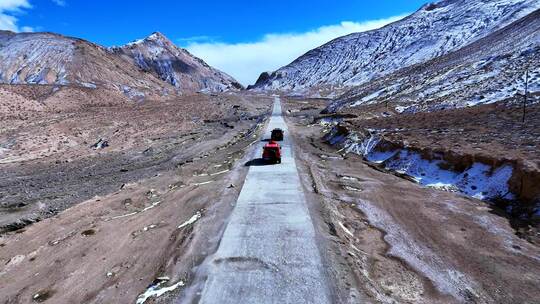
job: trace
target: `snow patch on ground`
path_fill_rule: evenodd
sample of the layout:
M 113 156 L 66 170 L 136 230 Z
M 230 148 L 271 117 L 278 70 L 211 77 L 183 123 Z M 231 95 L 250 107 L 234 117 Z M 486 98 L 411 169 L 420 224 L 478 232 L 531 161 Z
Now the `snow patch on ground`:
M 189 219 L 183 223 L 178 226 L 178 229 L 182 229 L 181 228 L 194 224 L 197 221 L 202 217 L 202 212 L 199 210 Z
M 122 87 L 122 91 L 128 98 L 133 99 L 143 99 L 145 98 L 145 94 L 142 92 L 130 87 L 131 86 L 123 85 Z
M 84 87 L 88 88 L 95 89 L 97 88 L 96 84 L 92 83 L 85 82 L 81 82 L 81 85 Z
M 352 152 L 361 155 L 368 155 L 375 147 L 380 142 L 380 138 L 371 134 L 364 140 L 359 139 L 358 135 L 353 133 L 348 136 L 346 140 L 345 147 L 346 147 L 345 151 L 349 153 Z
M 385 89 L 382 89 L 380 90 L 370 94 L 351 104 L 350 107 L 355 107 L 360 105 L 365 104 L 377 98 L 382 95 L 385 91 Z
M 179 287 L 185 286 L 185 284 L 182 280 L 172 285 L 167 287 L 163 286 L 168 280 L 168 279 L 159 280 L 158 278 L 157 282 L 152 284 L 148 288 L 143 294 L 139 295 L 136 301 L 136 304 L 144 304 L 148 299 L 153 298 L 157 298 L 168 292 L 174 291 Z
M 130 213 L 117 216 L 110 218 L 110 220 L 116 219 L 123 218 L 135 215 L 141 213 L 142 213 L 155 207 L 161 203 L 161 201 L 158 201 L 151 204 L 151 205 L 139 211 L 132 212 Z
M 510 192 L 508 183 L 513 173 L 513 167 L 509 164 L 494 168 L 488 165 L 477 162 L 462 172 L 457 172 L 442 168 L 447 167 L 442 155 L 435 155 L 433 160 L 423 159 L 420 153 L 404 148 L 399 150 L 381 151 L 377 149 L 382 138 L 372 129 L 369 135 L 362 138 L 354 132 L 348 135 L 338 134 L 328 139 L 331 144 L 341 144 L 344 151 L 362 155 L 367 161 L 383 165 L 387 169 L 413 177 L 419 184 L 429 187 L 449 191 L 459 192 L 478 199 L 487 200 L 496 198 L 515 199 L 514 195 Z
M 351 237 L 354 238 L 354 234 L 348 229 L 346 228 L 342 222 L 338 222 L 339 225 L 342 230 Z
M 492 171 L 490 166 L 480 163 L 475 163 L 469 168 L 462 173 L 441 169 L 440 165 L 444 164 L 444 160 L 423 160 L 420 154 L 404 149 L 403 148 L 396 157 L 389 158 L 385 163 L 386 168 L 411 176 L 419 183 L 425 186 L 442 189 L 458 190 L 467 195 L 479 199 L 491 199 L 497 197 L 501 197 L 509 199 L 513 197 L 508 188 L 508 181 L 512 175 L 513 169 L 511 165 L 504 165 Z
M 333 126 L 339 123 L 344 120 L 342 118 L 330 117 L 324 117 L 319 120 L 319 125 L 324 126 L 322 127 L 329 126 Z
M 372 151 L 366 155 L 366 159 L 371 162 L 376 163 L 382 163 L 388 159 L 392 158 L 396 153 L 397 155 L 397 151 L 390 151 L 382 152 L 376 151 Z

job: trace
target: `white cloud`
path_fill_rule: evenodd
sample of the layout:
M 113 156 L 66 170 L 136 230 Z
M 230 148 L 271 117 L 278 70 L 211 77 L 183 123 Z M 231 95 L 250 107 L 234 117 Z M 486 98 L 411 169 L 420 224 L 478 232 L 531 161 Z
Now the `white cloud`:
M 289 63 L 306 52 L 335 38 L 356 32 L 361 32 L 379 28 L 385 25 L 403 18 L 407 15 L 401 15 L 384 19 L 361 22 L 352 22 L 346 21 L 336 25 L 324 26 L 308 32 L 300 33 L 267 34 L 261 40 L 252 42 L 231 44 L 215 42 L 188 42 L 186 49 L 196 56 L 204 60 L 209 64 L 229 74 L 245 85 L 253 84 L 261 72 L 275 70 Z
M 210 43 L 216 40 L 216 37 L 212 36 L 208 36 L 202 35 L 201 36 L 197 36 L 178 38 L 177 40 L 181 43 Z
M 31 6 L 28 0 L 0 0 L 0 11 L 16 11 L 21 9 L 22 8 L 31 8 Z
M 66 1 L 64 0 L 52 0 L 54 3 L 58 5 L 64 7 L 62 6 L 66 6 Z
M 21 31 L 32 31 L 32 28 L 26 26 L 21 28 L 17 25 L 18 19 L 12 13 L 20 13 L 24 9 L 28 9 L 32 7 L 28 1 L 29 0 L 0 0 L 0 30 L 8 30 L 17 32 Z
M 18 28 L 16 24 L 17 20 L 15 17 L 8 15 L 0 13 L 0 30 L 7 30 L 14 31 L 18 31 Z

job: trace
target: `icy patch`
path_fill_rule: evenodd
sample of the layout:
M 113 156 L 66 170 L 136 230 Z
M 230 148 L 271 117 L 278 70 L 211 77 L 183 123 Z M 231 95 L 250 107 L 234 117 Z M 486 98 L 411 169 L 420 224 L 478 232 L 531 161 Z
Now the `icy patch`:
M 161 203 L 162 202 L 158 201 L 153 203 L 149 206 L 144 208 L 141 212 L 144 212 L 155 207 Z
M 228 172 L 231 170 L 226 169 L 228 170 L 224 170 L 210 174 L 210 176 L 213 176 L 223 174 Z
M 415 104 L 408 106 L 397 106 L 395 107 L 395 111 L 401 114 L 404 113 L 412 113 L 416 112 L 417 105 Z
M 0 156 L 9 151 L 9 149 L 1 147 L 0 148 Z
M 109 219 L 111 220 L 116 219 L 123 218 L 135 215 L 141 213 L 142 213 L 155 207 L 161 203 L 161 201 L 159 201 L 152 203 L 150 206 L 146 207 L 140 211 L 137 211 L 122 215 L 116 216 Z
M 199 186 L 208 184 L 214 182 L 211 180 L 209 181 L 197 183 L 192 184 L 195 186 Z
M 122 85 L 122 90 L 125 95 L 131 99 L 144 99 L 145 95 L 144 93 L 137 90 L 128 86 L 124 85 L 123 87 Z
M 319 120 L 319 125 L 324 126 L 322 127 L 329 126 L 335 125 L 339 123 L 343 120 L 342 118 L 328 117 L 324 117 Z
M 333 144 L 341 144 L 347 153 L 355 153 L 363 156 L 367 161 L 384 165 L 386 169 L 405 174 L 412 177 L 420 184 L 429 187 L 448 191 L 459 192 L 478 199 L 487 200 L 498 198 L 513 199 L 514 195 L 510 192 L 508 183 L 513 173 L 513 167 L 509 164 L 503 165 L 497 168 L 481 163 L 475 163 L 465 171 L 459 172 L 443 169 L 446 164 L 441 155 L 434 155 L 435 160 L 426 160 L 418 153 L 405 149 L 390 151 L 378 151 L 377 147 L 381 140 L 376 130 L 369 130 L 370 134 L 361 140 L 356 133 L 351 133 L 347 136 L 341 135 L 330 137 L 329 142 Z
M 338 136 L 333 136 L 328 140 L 329 144 L 333 145 L 338 143 L 346 139 L 346 136 L 344 135 L 336 135 Z
M 345 151 L 349 153 L 351 152 L 362 155 L 366 155 L 370 153 L 376 146 L 380 142 L 380 138 L 375 134 L 371 133 L 368 138 L 360 141 L 357 134 L 350 134 L 347 138 L 345 145 Z
M 382 163 L 396 155 L 399 151 L 389 151 L 385 152 L 373 151 L 364 156 L 369 162 L 378 163 Z
M 157 225 L 155 224 L 151 224 L 153 225 L 146 226 L 143 228 L 143 232 L 144 230 L 145 232 L 151 229 L 153 229 L 157 227 Z
M 362 98 L 359 100 L 351 104 L 350 107 L 355 107 L 360 105 L 365 104 L 377 98 L 383 94 L 386 90 L 387 89 L 382 89 L 380 90 L 375 92 Z
M 398 156 L 388 160 L 385 164 L 387 168 L 411 176 L 419 183 L 425 186 L 442 189 L 458 190 L 465 194 L 478 199 L 490 199 L 500 197 L 509 199 L 513 197 L 508 188 L 508 181 L 512 175 L 513 169 L 511 165 L 505 165 L 493 170 L 490 166 L 480 163 L 475 163 L 468 169 L 461 173 L 448 170 L 441 169 L 440 165 L 445 162 L 441 160 L 437 160 L 429 161 L 424 159 L 417 153 L 402 149 Z
M 505 246 L 510 250 L 515 251 L 515 250 L 512 246 L 515 235 L 507 230 L 500 226 L 499 222 L 495 222 L 492 217 L 485 215 L 474 215 L 473 218 L 475 223 L 481 226 L 487 231 L 501 238 L 503 238 Z
M 144 304 L 148 299 L 153 298 L 157 298 L 168 292 L 174 291 L 179 287 L 185 286 L 184 281 L 180 281 L 175 284 L 165 287 L 161 286 L 166 283 L 169 279 L 165 278 L 163 279 L 158 279 L 157 282 L 152 284 L 148 288 L 143 294 L 139 295 L 136 301 L 136 304 Z
M 516 95 L 517 91 L 513 86 L 507 86 L 498 90 L 487 92 L 482 96 L 478 96 L 473 99 L 466 102 L 465 105 L 469 107 L 474 106 L 480 104 L 489 104 L 497 102 L 502 100 L 507 99 Z
M 202 217 L 202 212 L 199 210 L 189 219 L 183 223 L 178 226 L 178 229 L 180 229 L 189 225 L 191 225 L 195 223 L 197 221 Z
M 477 285 L 474 281 L 455 269 L 446 261 L 430 249 L 422 244 L 414 242 L 414 238 L 409 235 L 393 218 L 384 211 L 367 201 L 361 201 L 358 206 L 367 216 L 370 223 L 374 226 L 386 232 L 384 239 L 390 246 L 389 255 L 401 258 L 414 268 L 432 281 L 438 290 L 446 294 L 449 294 L 459 299 L 464 299 L 464 295 L 471 294 L 477 296 L 474 290 Z
M 362 190 L 362 189 L 357 188 L 346 185 L 344 185 L 343 188 L 344 189 L 348 191 L 359 192 L 363 191 Z
M 354 181 L 358 181 L 358 178 L 349 176 L 341 176 L 342 179 L 347 180 Z
M 81 85 L 84 87 L 88 88 L 95 89 L 97 88 L 96 84 L 93 83 L 81 82 Z
M 348 229 L 346 228 L 342 222 L 338 222 L 339 225 L 342 230 L 351 237 L 354 238 L 354 234 Z
M 434 183 L 426 186 L 428 187 L 440 190 L 452 192 L 459 192 L 459 188 L 455 185 L 451 184 L 447 184 L 440 182 L 436 182 L 438 183 Z

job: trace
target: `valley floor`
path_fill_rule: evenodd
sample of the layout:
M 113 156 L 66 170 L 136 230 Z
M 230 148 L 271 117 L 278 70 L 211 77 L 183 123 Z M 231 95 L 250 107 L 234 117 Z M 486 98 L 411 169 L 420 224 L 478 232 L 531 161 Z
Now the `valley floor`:
M 339 294 L 340 302 L 346 303 L 352 298 L 362 298 L 368 302 L 399 303 L 448 303 L 461 302 L 484 303 L 535 303 L 539 301 L 540 290 L 537 283 L 540 279 L 540 249 L 538 245 L 518 236 L 510 221 L 496 208 L 485 202 L 454 193 L 423 187 L 416 183 L 380 169 L 365 161 L 358 155 L 341 151 L 322 140 L 322 134 L 327 127 L 318 123 L 318 113 L 322 107 L 314 107 L 314 101 L 291 99 L 284 106 L 288 111 L 289 126 L 297 146 L 297 157 L 300 163 L 305 189 L 312 204 L 312 213 L 318 216 L 318 227 L 326 244 L 325 258 L 341 266 L 341 270 L 330 273 L 336 283 L 336 289 L 347 293 Z
M 2 232 L 0 239 L 0 302 L 5 303 L 133 303 L 157 292 L 159 286 L 165 284 L 179 287 L 192 281 L 192 268 L 200 263 L 209 252 L 215 251 L 227 217 L 238 195 L 247 171 L 245 153 L 257 140 L 272 102 L 269 98 L 246 98 L 242 96 L 210 96 L 200 95 L 168 101 L 158 101 L 118 107 L 96 107 L 82 111 L 30 113 L 33 117 L 27 121 L 13 115 L 3 120 L 1 136 L 3 142 L 12 142 L 3 152 L 0 183 Z M 90 147 L 101 137 L 110 144 L 100 150 Z M 159 299 L 165 301 L 175 298 L 172 292 Z M 198 230 L 192 233 L 195 222 Z
M 199 299 L 208 275 L 205 261 L 217 251 L 247 174 L 252 159 L 256 158 L 273 97 L 239 94 L 202 97 L 130 107 L 96 108 L 83 112 L 37 114 L 28 121 L 12 115 L 1 127 L 0 139 L 3 144 L 0 184 L 2 233 L 0 237 L 0 296 L 2 303 L 180 303 Z M 315 227 L 315 236 L 333 303 L 540 303 L 540 249 L 533 238 L 519 237 L 508 219 L 490 204 L 460 194 L 427 188 L 368 163 L 358 155 L 343 152 L 321 139 L 327 127 L 315 122 L 325 103 L 283 98 L 283 110 L 307 206 Z M 101 149 L 90 148 L 100 138 L 106 139 L 110 145 Z

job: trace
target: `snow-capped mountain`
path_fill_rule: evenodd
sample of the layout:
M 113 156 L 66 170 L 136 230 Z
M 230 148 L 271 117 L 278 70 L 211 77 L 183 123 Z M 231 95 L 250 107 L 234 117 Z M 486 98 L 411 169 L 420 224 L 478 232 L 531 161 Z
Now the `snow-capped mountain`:
M 19 84 L 22 83 L 34 83 L 38 84 L 53 83 L 63 84 L 68 82 L 66 72 L 66 65 L 70 62 L 72 62 L 75 51 L 75 42 L 57 35 L 45 33 L 41 34 L 17 34 L 6 31 L 0 31 L 0 79 L 5 83 Z
M 10 84 L 48 84 L 84 86 L 89 88 L 102 87 L 119 91 L 132 98 L 139 98 L 153 94 L 162 95 L 173 92 L 220 91 L 237 88 L 236 83 L 231 77 L 220 72 L 207 65 L 201 60 L 178 48 L 160 34 L 155 34 L 139 42 L 133 43 L 121 48 L 109 49 L 84 40 L 51 33 L 14 33 L 0 30 L 0 82 Z
M 410 16 L 377 30 L 352 34 L 338 38 L 301 56 L 290 64 L 271 73 L 263 73 L 254 87 L 260 89 L 299 91 L 329 87 L 352 86 L 359 85 L 389 74 L 402 68 L 426 61 L 458 49 L 490 34 L 529 14 L 540 7 L 540 1 L 536 0 L 444 0 L 426 5 Z
M 332 112 L 360 106 L 386 102 L 398 112 L 407 112 L 428 111 L 490 103 L 515 98 L 524 92 L 524 83 L 526 71 L 528 70 L 528 90 L 531 101 L 540 99 L 540 8 L 530 14 L 501 29 L 458 50 L 417 65 L 412 66 L 353 88 L 331 103 L 326 112 Z
M 159 78 L 182 90 L 200 91 L 198 90 L 221 91 L 243 88 L 240 84 L 230 76 L 208 65 L 200 59 L 192 55 L 186 50 L 178 47 L 160 33 L 156 32 L 146 38 L 128 44 L 124 46 L 111 48 L 113 52 L 132 62 L 146 72 L 152 73 Z

